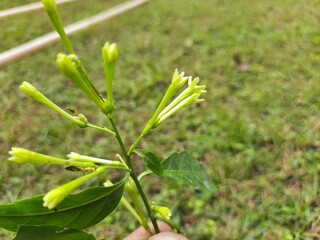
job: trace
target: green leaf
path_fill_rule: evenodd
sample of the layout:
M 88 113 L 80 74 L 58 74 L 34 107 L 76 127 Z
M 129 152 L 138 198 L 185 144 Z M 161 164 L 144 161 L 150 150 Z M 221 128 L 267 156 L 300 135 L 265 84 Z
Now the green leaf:
M 148 168 L 154 173 L 160 176 L 161 175 L 163 175 L 163 168 L 160 157 L 158 156 L 153 152 L 149 150 L 145 150 L 140 149 L 133 151 L 140 156 Z
M 57 225 L 60 229 L 67 228 L 71 228 L 82 229 L 94 225 L 102 220 L 112 212 L 117 206 L 123 194 L 124 185 L 126 181 L 126 177 L 122 181 L 112 186 L 106 187 L 94 187 L 88 188 L 77 194 L 67 196 L 56 209 L 50 210 L 43 206 L 43 195 L 40 195 L 8 204 L 0 205 L 0 227 L 4 228 L 10 231 L 17 231 L 19 225 Z
M 184 182 L 197 189 L 204 190 L 208 190 L 213 192 L 217 191 L 212 182 L 212 181 L 206 173 L 203 167 L 199 162 L 186 152 L 182 152 L 180 153 L 174 153 L 164 160 L 162 164 L 164 170 L 163 175 L 176 179 L 181 180 Z
M 96 240 L 95 236 L 86 232 L 76 229 L 66 229 L 62 231 L 58 231 L 56 230 L 60 227 L 56 226 L 19 226 L 16 237 L 12 240 L 68 240 Z

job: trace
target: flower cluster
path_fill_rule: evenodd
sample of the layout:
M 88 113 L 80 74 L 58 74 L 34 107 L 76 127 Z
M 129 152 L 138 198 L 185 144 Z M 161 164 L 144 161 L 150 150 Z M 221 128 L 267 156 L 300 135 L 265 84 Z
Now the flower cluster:
M 127 166 L 123 163 L 119 161 L 109 160 L 98 158 L 91 157 L 72 152 L 68 156 L 69 160 L 46 155 L 28 150 L 23 148 L 17 148 L 13 147 L 9 153 L 11 156 L 9 159 L 9 161 L 15 162 L 23 164 L 27 163 L 36 164 L 48 164 L 65 166 L 67 170 L 68 169 L 76 169 L 80 171 L 87 173 L 87 174 L 72 181 L 48 192 L 43 198 L 44 202 L 43 206 L 47 207 L 51 209 L 55 208 L 65 197 L 77 188 L 94 177 L 102 174 L 108 169 L 117 169 L 129 171 Z
M 189 105 L 195 103 L 199 103 L 205 100 L 200 98 L 201 94 L 206 92 L 206 85 L 196 85 L 200 82 L 198 77 L 194 79 L 190 76 L 184 76 L 184 72 L 180 73 L 176 69 L 173 75 L 171 83 L 168 88 L 157 109 L 152 117 L 149 121 L 143 132 L 144 136 L 148 132 L 153 128 L 157 126 L 165 120 L 181 109 Z M 178 95 L 175 99 L 171 101 L 171 100 L 177 93 L 185 84 L 188 83 L 188 87 Z

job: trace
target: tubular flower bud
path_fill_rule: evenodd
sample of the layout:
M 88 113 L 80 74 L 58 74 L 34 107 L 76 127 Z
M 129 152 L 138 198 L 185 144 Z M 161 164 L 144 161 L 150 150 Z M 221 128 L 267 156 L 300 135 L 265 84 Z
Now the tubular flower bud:
M 67 112 L 62 109 L 54 103 L 39 91 L 31 84 L 25 81 L 20 85 L 20 89 L 28 96 L 40 103 L 46 106 L 55 111 L 64 117 L 70 120 L 82 128 L 87 126 L 87 121 L 85 121 L 86 118 L 81 114 L 83 116 L 73 116 L 71 115 Z
M 175 69 L 172 79 L 172 84 L 171 82 L 172 87 L 176 88 L 178 90 L 182 88 L 188 79 L 188 77 L 184 77 L 184 72 L 179 73 L 177 69 Z
M 184 99 L 180 102 L 174 107 L 171 109 L 170 109 L 163 114 L 162 115 L 155 124 L 154 127 L 155 127 L 172 115 L 178 111 L 179 110 L 193 103 L 199 103 L 205 100 L 203 99 L 199 99 L 199 95 L 200 97 L 201 93 L 195 93 L 190 96 Z
M 73 49 L 68 37 L 65 32 L 63 26 L 58 10 L 57 5 L 55 0 L 42 0 L 43 5 L 55 29 L 60 36 L 61 39 L 68 53 L 70 54 L 74 53 Z
M 57 5 L 55 0 L 42 0 L 43 5 L 47 13 L 50 14 L 57 12 L 58 8 L 57 10 Z
M 72 54 L 69 55 L 61 54 L 62 53 L 58 54 L 56 62 L 58 67 L 62 73 L 66 76 L 79 88 L 99 107 L 101 111 L 104 111 L 104 99 L 102 98 L 97 90 L 89 78 L 80 61 L 76 55 Z
M 11 161 L 19 163 L 41 164 L 48 164 L 57 165 L 68 166 L 83 167 L 87 167 L 98 168 L 96 167 L 98 166 L 91 162 L 82 162 L 70 160 L 67 160 L 51 156 L 46 155 L 31 151 L 28 150 L 23 148 L 19 148 L 13 147 L 9 153 L 11 156 L 8 161 Z
M 157 109 L 145 128 L 142 133 L 142 135 L 146 135 L 151 129 L 157 126 L 166 119 L 172 115 L 179 110 L 193 103 L 199 103 L 205 100 L 199 98 L 201 94 L 206 92 L 206 85 L 196 85 L 200 82 L 198 77 L 193 80 L 191 76 L 185 77 L 183 72 L 179 74 L 178 70 L 176 69 L 172 77 L 172 81 L 163 98 Z M 171 101 L 172 97 L 176 94 L 178 90 L 184 86 L 187 81 L 188 83 L 188 87 L 178 95 L 175 99 Z
M 116 62 L 118 58 L 118 49 L 116 44 L 114 43 L 111 44 L 107 41 L 102 49 L 102 56 L 104 63 L 104 67 L 106 79 L 107 100 L 105 103 L 105 109 L 107 114 L 111 114 L 115 108 L 114 104 L 113 95 L 113 85 L 115 66 Z
M 123 166 L 123 164 L 119 161 L 110 160 L 93 157 L 89 156 L 81 155 L 79 153 L 72 152 L 66 156 L 71 160 L 73 160 L 83 162 L 89 162 L 101 164 L 112 166 Z
M 108 42 L 107 41 L 102 49 L 102 54 L 104 62 L 110 64 L 115 63 L 117 61 L 119 53 L 118 52 L 118 48 L 116 44 L 114 43 L 111 44 Z
M 188 80 L 188 77 L 184 77 L 184 72 L 183 72 L 179 74 L 178 70 L 176 69 L 175 69 L 171 82 L 159 105 L 154 113 L 152 117 L 149 121 L 147 125 L 144 129 L 142 133 L 142 135 L 146 135 L 151 129 L 155 127 L 159 117 L 159 115 L 166 107 L 169 103 L 173 97 L 183 86 Z
M 99 175 L 103 173 L 106 169 L 105 167 L 100 167 L 95 171 L 88 174 L 72 181 L 68 183 L 50 191 L 43 197 L 43 206 L 52 209 L 56 207 L 59 204 L 73 191 L 94 177 Z

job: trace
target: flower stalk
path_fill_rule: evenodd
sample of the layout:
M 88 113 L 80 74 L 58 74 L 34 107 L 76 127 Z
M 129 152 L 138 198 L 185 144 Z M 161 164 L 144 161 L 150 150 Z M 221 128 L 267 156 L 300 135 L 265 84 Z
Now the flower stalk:
M 89 162 L 106 165 L 113 166 L 119 166 L 124 167 L 123 163 L 122 163 L 119 161 L 110 160 L 93 157 L 89 156 L 81 155 L 78 153 L 72 152 L 68 154 L 67 157 L 71 160 L 83 162 Z
M 126 163 L 131 171 L 130 175 L 135 184 L 138 191 L 147 211 L 149 217 L 151 221 L 156 233 L 160 233 L 159 227 L 155 218 L 152 213 L 152 210 L 147 198 L 138 179 L 133 167 L 130 156 L 127 152 L 125 147 L 121 136 L 113 119 L 112 116 L 109 116 L 109 120 L 111 124 L 113 127 L 115 134 L 116 132 L 116 137 L 122 151 L 124 155 Z
M 55 29 L 60 36 L 61 39 L 66 49 L 69 54 L 74 54 L 74 51 L 71 44 L 69 39 L 66 33 L 65 32 L 60 16 L 58 10 L 57 5 L 55 0 L 42 0 L 42 1 L 44 8 L 48 15 Z

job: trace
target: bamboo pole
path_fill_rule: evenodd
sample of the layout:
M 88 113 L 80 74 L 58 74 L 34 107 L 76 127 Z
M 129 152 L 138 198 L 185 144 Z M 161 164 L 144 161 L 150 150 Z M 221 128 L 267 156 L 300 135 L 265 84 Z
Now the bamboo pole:
M 8 9 L 0 11 L 0 20 L 4 18 L 5 18 L 17 15 L 24 13 L 37 11 L 43 9 L 43 4 L 40 2 L 35 2 L 37 3 L 33 3 L 21 6 Z M 61 4 L 74 1 L 76 0 L 57 0 L 56 2 L 57 4 Z
M 33 53 L 51 45 L 59 41 L 60 39 L 59 35 L 55 32 L 51 32 L 21 45 L 17 47 L 11 49 L 0 54 L 0 69 L 6 66 L 13 61 L 18 60 L 27 56 Z M 142 5 L 150 1 L 148 0 L 132 0 L 107 10 L 96 15 L 80 21 L 65 27 L 66 34 L 69 36 L 103 21 L 110 19 L 123 13 L 129 10 L 133 9 Z

